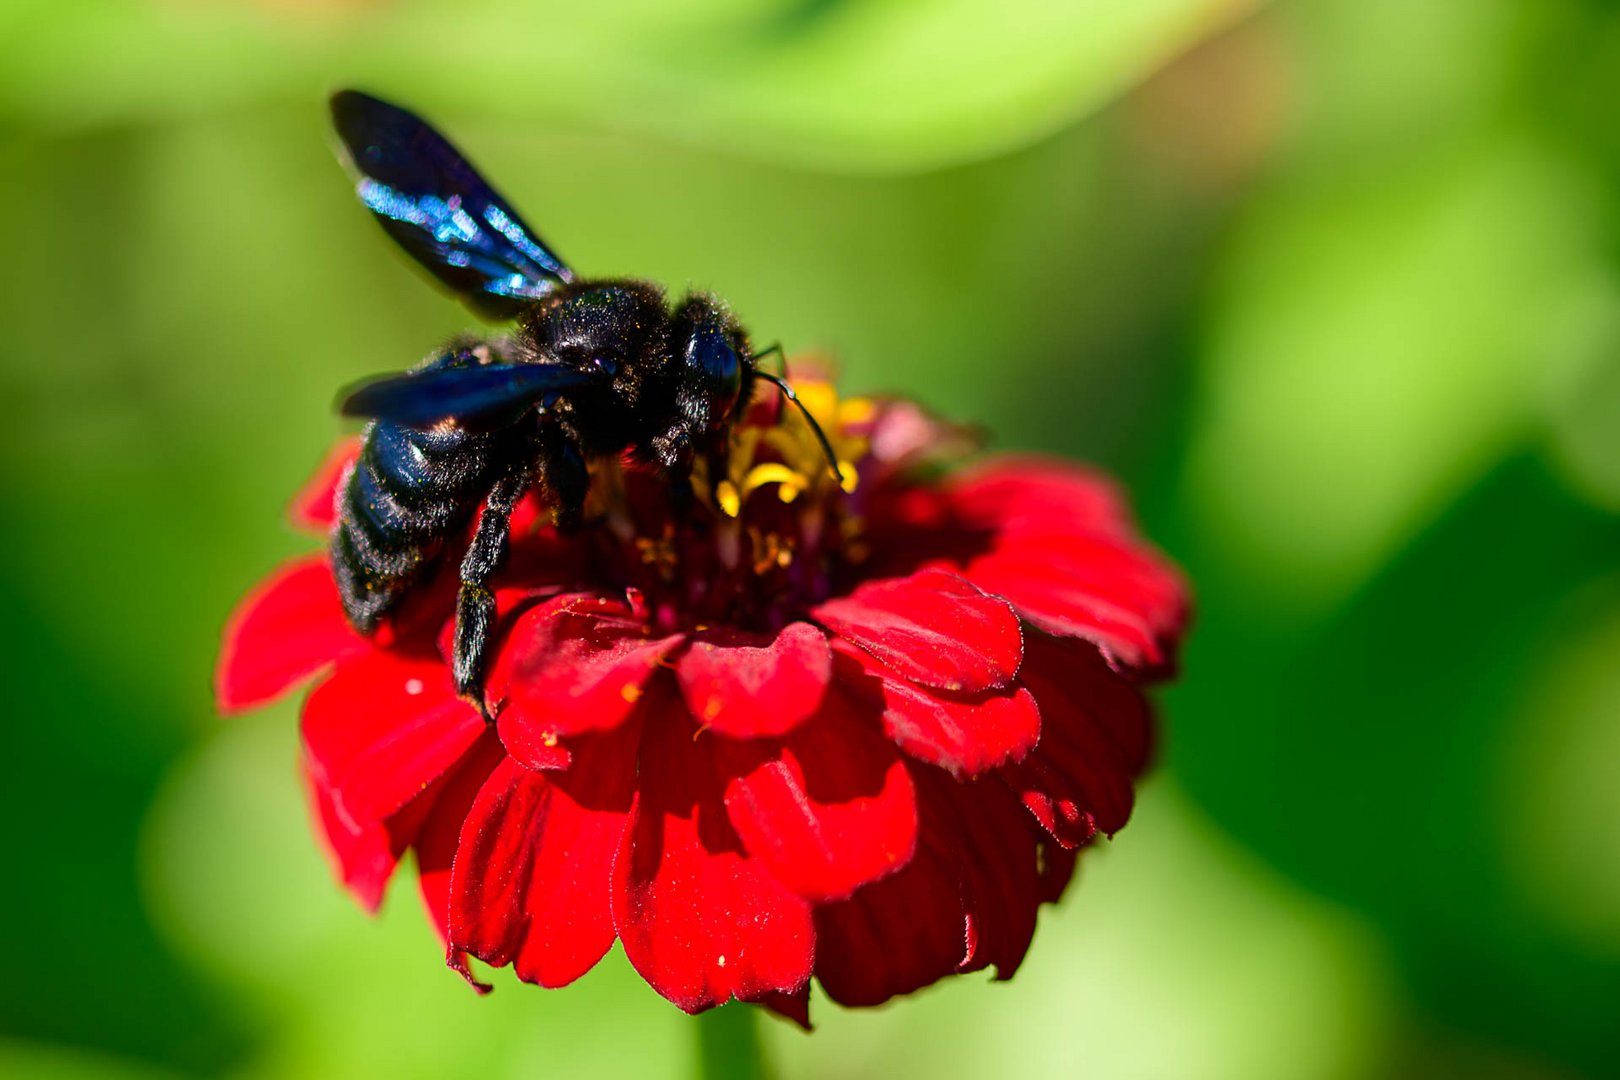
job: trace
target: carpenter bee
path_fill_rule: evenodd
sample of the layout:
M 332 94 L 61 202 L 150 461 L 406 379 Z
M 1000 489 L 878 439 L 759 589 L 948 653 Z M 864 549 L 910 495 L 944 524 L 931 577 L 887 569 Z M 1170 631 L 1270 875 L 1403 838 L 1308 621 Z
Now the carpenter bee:
M 837 475 L 836 461 L 826 438 L 786 383 L 757 365 L 780 347 L 752 353 L 748 335 L 721 300 L 695 292 L 670 308 L 660 287 L 637 279 L 580 280 L 441 134 L 410 112 L 354 90 L 343 90 L 330 100 L 334 124 L 361 200 L 397 244 L 480 316 L 517 325 L 501 335 L 454 340 L 409 372 L 364 382 L 341 398 L 342 414 L 368 419 L 362 451 L 338 498 L 338 516 L 330 538 L 331 563 L 347 618 L 367 635 L 419 584 L 476 515 L 477 523 L 461 562 L 452 663 L 457 691 L 490 719 L 482 684 L 496 613 L 491 581 L 506 556 L 513 505 L 536 486 L 565 532 L 580 527 L 592 460 L 618 455 L 664 475 L 677 502 L 690 499 L 689 471 L 699 458 L 723 465 L 731 432 L 760 379 L 773 384 L 804 413 Z

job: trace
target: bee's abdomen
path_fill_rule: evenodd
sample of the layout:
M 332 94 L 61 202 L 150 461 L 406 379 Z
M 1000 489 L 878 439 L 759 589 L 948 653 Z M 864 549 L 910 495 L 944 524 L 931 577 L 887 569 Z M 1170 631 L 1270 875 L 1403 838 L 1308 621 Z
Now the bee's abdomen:
M 470 434 L 452 427 L 423 432 L 379 420 L 367 429 L 361 454 L 344 486 L 330 548 L 334 576 L 349 620 L 360 632 L 371 633 L 383 615 L 431 568 L 449 536 L 456 534 L 481 501 L 491 480 L 491 436 Z

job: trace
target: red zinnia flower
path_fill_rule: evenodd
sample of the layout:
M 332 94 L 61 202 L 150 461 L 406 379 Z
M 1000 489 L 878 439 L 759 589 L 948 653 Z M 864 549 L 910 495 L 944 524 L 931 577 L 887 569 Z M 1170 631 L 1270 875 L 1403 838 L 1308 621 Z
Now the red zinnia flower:
M 586 529 L 561 537 L 532 501 L 514 523 L 512 556 L 496 590 L 502 629 L 486 688 L 495 726 L 455 696 L 446 658 L 454 581 L 424 587 L 374 639 L 348 627 L 324 556 L 284 566 L 231 618 L 217 683 L 223 709 L 244 710 L 324 671 L 303 709 L 304 766 L 316 816 L 347 888 L 372 908 L 405 851 L 415 851 L 423 894 L 453 966 L 467 975 L 469 955 L 548 987 L 578 979 L 620 938 L 631 963 L 663 996 L 694 1013 L 737 996 L 805 1020 L 810 976 L 840 1003 L 872 1005 L 950 974 L 990 967 L 1009 978 L 1029 947 L 1038 906 L 1063 892 L 1080 846 L 1125 824 L 1152 733 L 1141 684 L 1169 672 L 1187 604 L 1179 577 L 1137 537 L 1115 488 L 1097 474 L 1060 462 L 1015 458 L 944 472 L 969 441 L 906 402 L 839 401 L 826 383 L 801 379 L 799 390 L 832 438 L 854 492 L 833 483 L 805 423 L 772 401 L 757 405 L 736 432 L 729 476 L 695 475 L 696 507 L 676 521 L 660 482 L 604 462 L 595 468 Z M 293 509 L 304 525 L 330 525 L 334 489 L 355 451 L 351 442 L 335 453 Z

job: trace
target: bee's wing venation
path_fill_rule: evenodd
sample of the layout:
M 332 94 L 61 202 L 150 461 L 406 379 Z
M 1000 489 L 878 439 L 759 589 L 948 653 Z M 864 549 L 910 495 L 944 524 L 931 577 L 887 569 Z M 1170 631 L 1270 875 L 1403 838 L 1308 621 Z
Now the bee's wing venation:
M 346 392 L 339 405 L 343 415 L 375 419 L 414 428 L 428 428 L 445 421 L 453 421 L 469 430 L 494 430 L 515 422 L 534 406 L 549 407 L 554 397 L 597 381 L 600 377 L 592 371 L 554 364 L 520 363 L 434 369 L 408 374 L 379 378 Z
M 357 180 L 357 193 L 383 227 L 410 255 L 481 314 L 498 319 L 514 318 L 526 304 L 572 279 L 572 272 L 441 134 L 410 112 L 355 90 L 342 90 L 331 98 L 333 121 Z

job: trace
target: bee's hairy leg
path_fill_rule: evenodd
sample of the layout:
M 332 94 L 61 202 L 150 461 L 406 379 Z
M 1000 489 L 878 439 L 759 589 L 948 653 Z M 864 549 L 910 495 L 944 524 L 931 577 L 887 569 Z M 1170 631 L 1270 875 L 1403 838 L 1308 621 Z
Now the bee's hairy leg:
M 696 494 L 693 488 L 690 471 L 684 471 L 677 475 L 672 475 L 666 478 L 666 489 L 669 501 L 671 515 L 678 527 L 689 519 L 697 503 Z M 719 475 L 712 471 L 710 475 Z
M 495 599 L 489 583 L 505 561 L 509 546 L 510 518 L 516 504 L 530 484 L 530 474 L 518 471 L 501 478 L 492 487 L 480 514 L 475 534 L 465 553 L 461 567 L 452 662 L 453 676 L 458 694 L 476 708 L 489 724 L 495 720 L 484 698 L 484 677 L 497 616 Z
M 584 455 L 574 443 L 561 435 L 543 444 L 540 455 L 540 477 L 546 500 L 552 510 L 558 530 L 565 534 L 574 534 L 581 527 L 584 507 L 590 484 L 590 476 Z

